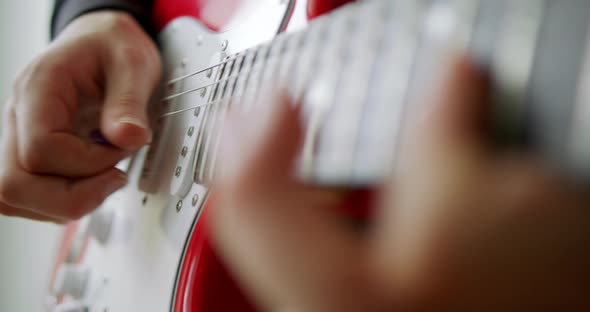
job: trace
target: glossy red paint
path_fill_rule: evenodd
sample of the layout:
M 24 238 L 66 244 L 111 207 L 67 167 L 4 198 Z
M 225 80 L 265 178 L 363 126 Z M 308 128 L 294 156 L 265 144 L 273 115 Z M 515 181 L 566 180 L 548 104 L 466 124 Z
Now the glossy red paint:
M 185 258 L 180 268 L 173 312 L 206 312 L 229 311 L 252 312 L 257 311 L 248 300 L 230 275 L 213 248 L 207 234 L 206 210 L 215 209 L 209 200 L 190 238 L 185 254 Z
M 232 19 L 234 15 L 239 8 L 243 0 L 156 0 L 153 9 L 152 18 L 158 31 L 162 30 L 168 23 L 176 18 L 184 16 L 189 16 L 198 20 L 213 31 L 222 31 L 225 27 Z
M 355 0 L 308 0 L 307 5 L 307 15 L 310 20 L 314 18 L 322 15 L 329 12 L 334 9 L 338 8 L 340 6 Z
M 255 308 L 230 274 L 214 249 L 208 237 L 207 224 L 207 211 L 214 208 L 214 201 L 209 200 L 191 236 L 187 245 L 183 262 L 180 267 L 173 310 L 175 312 L 210 312 L 227 311 L 256 312 Z M 354 223 L 365 224 L 373 217 L 374 192 L 370 190 L 357 190 L 348 193 L 344 199 L 342 205 L 336 209 Z

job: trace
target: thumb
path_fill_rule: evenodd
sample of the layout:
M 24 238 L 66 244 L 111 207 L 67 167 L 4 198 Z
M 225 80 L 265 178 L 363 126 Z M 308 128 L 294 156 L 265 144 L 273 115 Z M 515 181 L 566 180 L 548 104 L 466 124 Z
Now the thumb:
M 101 123 L 101 128 L 108 141 L 119 148 L 126 150 L 135 150 L 151 141 L 152 134 L 147 113 L 147 106 L 154 90 L 160 79 L 161 71 L 161 62 L 156 51 L 147 51 L 126 49 L 124 53 L 120 53 L 108 58 L 108 64 L 105 64 L 105 100 Z

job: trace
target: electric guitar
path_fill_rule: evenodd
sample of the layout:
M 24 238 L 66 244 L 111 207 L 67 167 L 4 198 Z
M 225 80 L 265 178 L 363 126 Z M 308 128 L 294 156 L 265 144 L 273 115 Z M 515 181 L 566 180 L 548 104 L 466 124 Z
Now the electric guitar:
M 340 0 L 161 0 L 154 3 L 154 23 L 157 27 L 166 76 L 150 107 L 155 135 L 152 144 L 117 166 L 130 174 L 129 186 L 110 197 L 97 212 L 66 227 L 48 288 L 47 309 L 55 312 L 158 311 L 187 312 L 256 311 L 225 268 L 207 237 L 207 210 L 216 208 L 210 200 L 210 183 L 224 168 L 217 160 L 219 140 L 228 111 L 245 111 L 272 101 L 277 89 L 286 89 L 301 104 L 305 122 L 305 139 L 296 172 L 306 182 L 364 190 L 395 172 L 396 149 L 408 118 L 420 113 L 420 98 L 449 58 L 457 50 L 465 51 L 490 72 L 493 82 L 495 136 L 502 147 L 530 149 L 546 158 L 550 164 L 580 180 L 590 177 L 590 63 L 588 57 L 590 17 L 590 1 L 495 0 L 371 0 L 355 2 Z M 357 219 L 370 218 L 370 192 L 356 191 L 342 211 Z

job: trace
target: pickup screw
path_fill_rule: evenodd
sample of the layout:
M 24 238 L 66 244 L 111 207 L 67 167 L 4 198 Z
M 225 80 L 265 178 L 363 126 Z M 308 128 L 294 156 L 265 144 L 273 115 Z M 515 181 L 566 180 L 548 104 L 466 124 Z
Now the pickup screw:
M 186 156 L 188 152 L 188 148 L 185 146 L 184 146 L 181 151 L 181 156 L 186 157 Z
M 179 200 L 176 205 L 176 211 L 179 212 L 181 211 L 183 205 L 183 201 L 181 200 Z
M 176 177 L 180 177 L 180 176 L 182 172 L 182 167 L 178 166 L 175 171 L 175 175 Z

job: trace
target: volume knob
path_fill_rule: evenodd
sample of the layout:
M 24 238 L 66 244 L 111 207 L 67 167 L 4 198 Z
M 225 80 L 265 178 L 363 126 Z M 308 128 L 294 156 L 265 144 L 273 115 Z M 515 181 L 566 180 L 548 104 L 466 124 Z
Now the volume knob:
M 90 269 L 86 266 L 75 264 L 63 264 L 60 268 L 57 273 L 53 290 L 55 295 L 69 295 L 77 299 L 84 297 L 90 280 Z
M 113 226 L 115 219 L 115 212 L 110 209 L 99 209 L 90 215 L 89 218 L 87 228 L 87 237 L 92 237 L 102 244 L 105 244 L 109 239 Z

